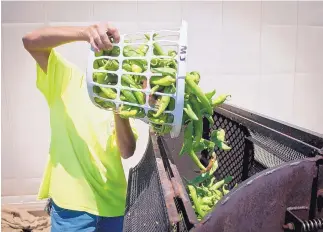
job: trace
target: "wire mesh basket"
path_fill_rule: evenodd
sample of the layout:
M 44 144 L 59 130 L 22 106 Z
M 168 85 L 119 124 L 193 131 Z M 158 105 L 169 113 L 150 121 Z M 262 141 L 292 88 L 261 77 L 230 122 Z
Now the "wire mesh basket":
M 171 137 L 177 137 L 181 131 L 184 99 L 187 53 L 187 23 L 183 20 L 180 28 L 173 30 L 160 30 L 127 34 L 122 35 L 118 44 L 113 43 L 113 50 L 106 52 L 96 53 L 91 50 L 88 58 L 87 79 L 88 92 L 91 99 L 94 104 L 99 107 L 108 110 L 113 110 L 118 113 L 121 108 L 133 113 L 133 117 L 138 118 L 143 121 L 150 124 L 159 124 L 152 116 L 157 110 L 156 106 L 151 95 L 155 97 L 160 96 L 171 96 L 172 107 L 163 112 L 167 115 L 167 121 L 162 125 L 167 125 L 171 127 Z M 170 82 L 174 81 L 175 89 L 159 88 L 163 86 L 163 82 L 160 81 L 159 76 Z M 153 68 L 158 63 L 164 63 L 169 64 L 172 69 L 161 68 Z

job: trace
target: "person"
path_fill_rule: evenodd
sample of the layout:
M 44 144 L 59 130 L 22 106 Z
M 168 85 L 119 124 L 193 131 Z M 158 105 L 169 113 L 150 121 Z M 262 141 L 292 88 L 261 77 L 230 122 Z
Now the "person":
M 44 96 L 50 112 L 51 141 L 49 151 L 49 158 L 38 194 L 39 199 L 51 199 L 52 203 L 50 211 L 51 219 L 51 232 L 66 231 L 70 232 L 107 231 L 117 232 L 122 230 L 126 196 L 126 181 L 121 158 L 127 159 L 135 153 L 137 135 L 129 120 L 121 118 L 116 113 L 103 110 L 93 104 L 88 95 L 85 75 L 78 68 L 63 57 L 55 48 L 61 45 L 77 41 L 83 41 L 89 43 L 95 51 L 108 50 L 112 48 L 110 37 L 117 43 L 121 40 L 118 30 L 106 22 L 84 27 L 46 27 L 35 30 L 23 36 L 22 41 L 25 49 L 29 52 L 36 62 L 37 73 L 36 86 Z

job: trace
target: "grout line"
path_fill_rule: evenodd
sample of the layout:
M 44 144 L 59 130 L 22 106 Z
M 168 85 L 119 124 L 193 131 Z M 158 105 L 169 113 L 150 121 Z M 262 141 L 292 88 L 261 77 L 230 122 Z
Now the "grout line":
M 260 64 L 259 68 L 260 80 L 261 82 L 263 72 L 262 71 L 262 41 L 263 25 L 263 1 L 261 1 L 260 18 L 260 30 L 259 47 L 260 56 L 259 59 L 259 66 Z
M 90 17 L 89 21 L 92 21 L 90 22 L 94 21 L 95 15 L 94 14 L 95 2 L 92 2 L 90 12 Z
M 259 61 L 258 78 L 257 89 L 255 94 L 256 96 L 256 98 L 261 99 L 260 88 L 261 90 L 262 82 L 262 53 L 263 55 L 262 46 L 262 41 L 263 23 L 263 0 L 260 3 L 260 17 L 259 22 L 260 20 L 259 31 Z M 262 110 L 261 107 L 261 101 L 255 101 L 257 102 L 255 107 L 259 112 Z M 260 106 L 259 104 L 260 102 Z
M 298 37 L 299 21 L 299 1 L 297 1 L 297 7 L 296 24 L 296 34 L 295 49 L 294 72 L 293 84 L 292 95 L 292 109 L 291 122 L 295 122 L 294 114 L 295 112 L 295 90 L 296 82 L 297 64 L 297 59 L 298 41 Z
M 46 5 L 45 2 L 40 3 L 42 4 L 42 9 L 45 15 L 45 17 L 44 22 L 47 27 L 49 25 L 48 18 L 48 13 L 46 9 Z

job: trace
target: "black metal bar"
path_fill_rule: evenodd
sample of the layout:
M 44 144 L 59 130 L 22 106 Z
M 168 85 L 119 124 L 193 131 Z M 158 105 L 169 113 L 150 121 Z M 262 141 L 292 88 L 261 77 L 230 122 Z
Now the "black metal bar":
M 254 160 L 254 154 L 253 143 L 248 140 L 245 137 L 245 145 L 243 161 L 242 177 L 242 181 L 243 181 L 249 178 L 249 173 L 250 169 L 249 170 L 249 165 L 251 165 L 250 168 L 251 168 L 253 164 Z M 252 147 L 252 149 L 249 148 Z M 250 159 L 252 160 L 249 160 Z
M 281 121 L 276 119 L 273 119 L 267 116 L 262 116 L 261 114 L 249 111 L 249 110 L 238 108 L 228 104 L 222 104 L 217 110 L 221 108 L 231 112 L 239 115 L 243 117 L 259 123 L 265 126 L 267 126 L 275 130 L 292 137 L 296 139 L 300 140 L 315 147 L 320 149 L 323 148 L 323 135 L 303 128 L 297 127 L 296 125 L 292 125 L 286 122 Z
M 284 144 L 285 145 L 303 154 L 308 157 L 313 157 L 317 154 L 321 154 L 322 150 L 320 149 L 288 135 L 284 134 L 258 122 L 242 116 L 236 113 L 227 110 L 223 108 L 220 107 L 215 110 L 220 114 L 223 115 L 231 120 L 235 121 L 239 123 L 240 123 L 246 127 L 251 130 L 256 131 L 277 141 L 277 140 Z

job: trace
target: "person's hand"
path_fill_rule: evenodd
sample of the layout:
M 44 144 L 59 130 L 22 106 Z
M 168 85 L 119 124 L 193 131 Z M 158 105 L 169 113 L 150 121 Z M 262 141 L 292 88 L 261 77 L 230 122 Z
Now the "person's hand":
M 108 23 L 103 23 L 99 24 L 95 24 L 87 27 L 83 32 L 84 35 L 86 39 L 91 45 L 95 52 L 98 52 L 102 50 L 109 50 L 113 47 L 110 39 L 112 36 L 114 44 L 115 43 L 119 43 L 120 39 L 120 36 L 118 30 L 114 27 L 112 26 Z

